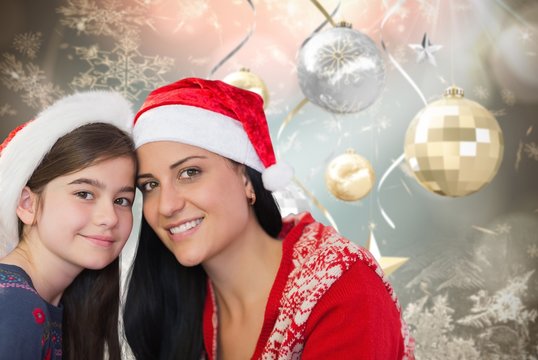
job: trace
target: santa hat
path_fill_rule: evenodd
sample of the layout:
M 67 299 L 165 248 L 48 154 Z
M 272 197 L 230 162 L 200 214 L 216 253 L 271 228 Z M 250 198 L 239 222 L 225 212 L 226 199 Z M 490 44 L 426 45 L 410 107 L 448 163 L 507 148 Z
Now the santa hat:
M 120 93 L 105 91 L 92 91 L 72 95 L 62 98 L 40 113 L 35 119 L 21 125 L 12 131 L 0 146 L 0 258 L 14 248 L 18 242 L 18 221 L 16 210 L 21 192 L 31 176 L 42 160 L 59 138 L 77 128 L 90 123 L 109 123 L 130 134 L 133 115 L 130 104 Z
M 146 143 L 158 141 L 174 141 L 200 147 L 250 167 L 262 173 L 263 184 L 267 190 L 274 191 L 285 187 L 293 175 L 292 169 L 284 163 L 277 164 L 264 111 L 262 98 L 256 93 L 233 86 L 217 80 L 207 80 L 196 78 L 187 78 L 152 91 L 135 117 L 133 132 L 134 141 L 137 148 Z

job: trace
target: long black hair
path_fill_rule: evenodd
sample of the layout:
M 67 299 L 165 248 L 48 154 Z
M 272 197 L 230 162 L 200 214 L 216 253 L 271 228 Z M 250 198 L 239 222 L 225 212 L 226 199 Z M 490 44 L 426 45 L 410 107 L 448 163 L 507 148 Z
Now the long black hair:
M 166 248 L 146 221 L 142 219 L 138 249 L 132 266 L 124 312 L 125 335 L 135 357 L 139 360 L 155 359 L 164 360 L 172 359 L 199 360 L 204 353 L 202 320 L 207 286 L 207 276 L 201 265 L 190 267 L 182 266 L 171 252 Z M 276 238 L 282 227 L 282 221 L 279 209 L 271 193 L 263 187 L 261 175 L 258 171 L 244 167 L 256 194 L 256 201 L 253 206 L 256 217 L 262 228 L 271 236 Z

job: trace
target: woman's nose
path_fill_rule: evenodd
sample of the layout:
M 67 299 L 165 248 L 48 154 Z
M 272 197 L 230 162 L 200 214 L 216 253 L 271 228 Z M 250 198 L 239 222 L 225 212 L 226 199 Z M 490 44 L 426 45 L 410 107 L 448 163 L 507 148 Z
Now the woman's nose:
M 159 196 L 159 213 L 164 216 L 169 217 L 173 215 L 184 207 L 185 203 L 184 197 L 181 191 L 175 187 L 171 185 L 165 185 L 161 186 L 161 190 Z

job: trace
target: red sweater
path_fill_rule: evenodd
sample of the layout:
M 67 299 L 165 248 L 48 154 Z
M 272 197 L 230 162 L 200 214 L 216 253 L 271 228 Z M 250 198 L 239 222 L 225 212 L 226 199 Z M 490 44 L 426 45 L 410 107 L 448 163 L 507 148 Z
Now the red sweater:
M 413 359 L 412 340 L 401 317 L 400 307 L 391 287 L 383 275 L 381 269 L 369 252 L 339 235 L 334 229 L 318 223 L 307 213 L 294 217 L 286 217 L 281 235 L 283 239 L 283 256 L 266 307 L 264 321 L 252 359 L 374 359 Z M 209 294 L 206 299 L 204 314 L 204 342 L 208 359 L 215 360 L 217 352 L 218 326 L 217 308 L 212 288 L 209 283 Z

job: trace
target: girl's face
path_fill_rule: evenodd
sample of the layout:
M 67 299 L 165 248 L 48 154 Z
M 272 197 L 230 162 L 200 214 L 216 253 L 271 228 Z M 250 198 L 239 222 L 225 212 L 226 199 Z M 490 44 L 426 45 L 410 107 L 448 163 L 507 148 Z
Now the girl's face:
M 176 142 L 161 141 L 143 144 L 137 151 L 139 162 L 139 173 L 137 179 L 137 185 L 144 195 L 143 210 L 145 218 L 164 244 L 175 256 L 178 261 L 186 267 L 200 264 L 232 250 L 238 239 L 243 238 L 250 218 L 250 208 L 247 197 L 252 188 L 240 166 L 236 166 L 224 157 L 197 147 Z
M 111 263 L 119 254 L 130 234 L 132 226 L 132 213 L 131 209 L 134 198 L 135 166 L 134 160 L 126 156 L 101 161 L 76 172 L 56 178 L 46 185 L 41 196 L 35 224 L 31 229 L 30 236 L 36 233 L 47 254 L 80 268 L 100 269 Z

